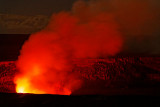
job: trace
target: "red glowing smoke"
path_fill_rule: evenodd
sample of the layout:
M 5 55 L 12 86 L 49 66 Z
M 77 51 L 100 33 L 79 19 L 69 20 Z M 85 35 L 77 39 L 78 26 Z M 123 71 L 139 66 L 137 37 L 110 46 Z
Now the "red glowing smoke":
M 72 59 L 79 58 L 93 58 L 100 57 L 113 56 L 121 50 L 123 41 L 122 37 L 119 31 L 119 28 L 116 23 L 113 15 L 105 11 L 95 11 L 88 5 L 81 1 L 76 3 L 74 7 L 72 12 L 61 12 L 53 15 L 47 27 L 41 31 L 31 35 L 28 41 L 26 41 L 22 48 L 21 53 L 18 59 L 17 64 L 18 69 L 19 67 L 20 72 L 15 78 L 16 87 L 16 91 L 20 93 L 37 93 L 41 94 L 45 93 L 50 94 L 57 94 L 70 95 L 73 91 L 77 89 L 81 86 L 82 82 L 79 76 L 76 72 L 72 73 Z M 75 6 L 80 3 L 79 7 L 75 8 Z M 86 10 L 82 12 L 78 10 Z

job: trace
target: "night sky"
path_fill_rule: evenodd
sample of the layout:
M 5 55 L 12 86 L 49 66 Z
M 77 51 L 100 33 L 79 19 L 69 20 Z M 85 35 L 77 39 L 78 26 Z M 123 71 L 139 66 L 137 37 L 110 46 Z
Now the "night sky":
M 50 15 L 55 12 L 58 12 L 64 10 L 70 10 L 74 2 L 78 0 L 0 0 L 0 13 L 9 14 L 14 14 L 31 15 Z M 150 1 L 151 3 L 155 8 L 156 9 L 157 7 L 157 12 L 159 7 L 160 1 L 160 0 L 140 0 L 143 1 Z M 128 0 L 124 0 L 121 2 L 130 1 Z M 84 1 L 89 1 L 87 0 L 86 0 Z M 117 0 L 113 0 L 115 1 Z
M 72 6 L 72 4 L 77 0 L 0 0 L 0 13 L 9 14 L 13 14 L 30 15 L 50 15 L 55 12 L 58 12 L 64 10 L 70 10 Z
M 74 3 L 79 0 L 0 0 L 0 34 L 11 33 L 32 33 L 38 31 L 44 27 L 45 27 L 46 23 L 48 23 L 49 18 L 52 14 L 61 12 L 62 11 L 71 11 L 74 4 Z M 117 0 L 96 0 L 101 2 L 106 1 L 108 2 L 103 7 L 104 9 L 108 8 L 108 12 L 109 11 L 115 16 L 117 21 L 119 21 L 119 26 L 124 26 L 123 28 L 124 32 L 133 32 L 127 34 L 131 35 L 137 35 L 135 32 L 143 30 L 143 34 L 137 34 L 139 35 L 160 35 L 160 30 L 159 32 L 160 24 L 160 0 L 140 0 L 142 1 L 136 0 L 125 0 L 121 1 Z M 85 1 L 97 1 L 95 0 L 82 0 Z M 144 34 L 144 29 L 147 33 Z M 139 29 L 139 25 L 140 25 L 141 29 Z M 142 22 L 143 24 L 138 24 Z M 33 23 L 37 23 L 35 24 L 33 26 Z M 150 31 L 150 30 L 153 32 L 147 32 Z M 133 24 L 133 29 L 132 27 Z
M 89 2 L 89 6 L 91 6 L 91 11 L 99 11 L 98 9 L 104 8 L 108 13 L 112 13 L 116 20 L 115 20 L 118 24 L 121 30 L 122 35 L 128 40 L 126 44 L 130 47 L 131 51 L 133 50 L 144 51 L 145 52 L 160 53 L 160 19 L 160 0 L 121 0 L 123 1 L 117 0 L 97 0 L 98 2 L 102 2 L 107 1 L 107 3 L 103 5 L 103 3 L 99 5 L 100 4 L 96 4 Z M 30 34 L 41 30 L 42 29 L 47 25 L 51 15 L 55 13 L 58 13 L 62 11 L 68 11 L 73 12 L 72 7 L 77 0 L 0 0 L 0 34 Z M 84 1 L 97 1 L 95 0 L 82 0 Z M 82 11 L 82 13 L 87 11 L 85 9 L 80 11 Z M 97 8 L 93 8 L 95 4 Z M 135 38 L 139 37 L 139 39 L 138 40 Z

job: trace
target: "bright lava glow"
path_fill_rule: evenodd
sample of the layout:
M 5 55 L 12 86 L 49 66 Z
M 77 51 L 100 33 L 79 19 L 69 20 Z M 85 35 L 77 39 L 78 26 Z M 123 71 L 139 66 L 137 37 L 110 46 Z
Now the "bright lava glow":
M 29 80 L 25 78 L 19 78 L 20 82 L 19 80 L 18 84 L 16 88 L 16 92 L 19 93 L 27 93 L 40 94 L 44 94 L 46 93 L 42 91 L 38 91 L 40 90 L 34 88 L 31 86 L 29 85 L 31 84 Z
M 42 73 L 39 67 L 38 66 L 34 66 L 33 69 L 29 69 L 33 71 L 30 73 L 28 73 L 24 76 L 20 76 L 20 75 L 16 77 L 15 82 L 16 84 L 17 82 L 16 88 L 16 92 L 19 93 L 25 93 L 40 94 L 47 94 L 45 93 L 53 94 L 68 95 L 72 94 L 70 93 L 72 92 L 68 89 L 62 86 L 61 85 L 60 83 L 56 83 L 52 86 L 48 88 L 48 86 L 47 86 L 44 84 L 43 84 L 41 80 L 38 80 L 36 79 L 36 81 L 31 79 L 34 79 L 32 78 L 43 78 L 43 75 L 39 74 Z M 45 91 L 44 89 L 45 87 Z
M 17 90 L 17 93 L 25 93 L 24 90 L 24 88 L 23 87 L 19 87 Z

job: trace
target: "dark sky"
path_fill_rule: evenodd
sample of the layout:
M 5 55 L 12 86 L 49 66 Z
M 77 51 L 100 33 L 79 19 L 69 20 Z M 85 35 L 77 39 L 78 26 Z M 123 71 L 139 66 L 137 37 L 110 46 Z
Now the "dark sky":
M 64 10 L 69 10 L 71 9 L 74 2 L 78 0 L 0 0 L 0 13 L 7 14 L 12 14 L 29 15 L 50 15 L 55 12 L 58 12 Z M 151 3 L 155 8 L 157 7 L 158 9 L 160 2 L 160 0 L 147 0 L 152 2 Z M 122 0 L 125 1 L 130 1 L 128 0 Z M 85 0 L 83 1 L 87 1 L 89 0 Z M 113 1 L 117 1 L 119 0 L 115 0 Z
M 141 50 L 145 52 L 151 51 L 153 53 L 160 53 L 160 20 L 160 0 L 109 0 L 105 0 L 112 4 L 111 5 L 111 10 L 118 20 L 118 24 L 120 27 L 122 32 L 125 36 L 129 38 L 128 42 L 127 40 L 129 46 L 131 50 L 141 51 Z M 42 22 L 48 23 L 48 21 L 49 17 L 45 15 L 51 15 L 56 12 L 71 10 L 73 3 L 78 0 L 0 0 L 0 30 L 0 34 L 30 34 L 32 33 L 40 30 L 39 26 L 41 26 Z M 140 43 L 133 40 L 128 37 L 128 35 L 130 35 L 136 38 L 137 37 L 142 36 L 147 40 L 144 40 Z M 88 6 L 94 7 L 94 3 L 89 3 L 90 5 Z M 110 12 L 109 8 L 105 6 L 110 6 L 105 4 L 103 8 L 107 8 Z M 102 9 L 101 5 L 97 4 L 96 6 Z M 106 1 L 104 0 L 96 0 L 99 1 Z M 85 10 L 82 9 L 82 14 Z M 95 7 L 94 9 L 90 8 L 95 11 Z M 24 15 L 25 17 L 20 17 Z M 42 16 L 40 15 L 44 16 L 46 17 L 40 17 Z M 30 16 L 26 16 L 27 15 L 32 15 Z M 42 26 L 42 28 L 44 27 L 46 26 Z M 84 0 L 87 1 L 89 0 Z M 45 25 L 47 24 L 42 24 Z
M 0 13 L 9 14 L 14 14 L 31 15 L 50 15 L 54 12 L 58 12 L 62 10 L 70 10 L 72 6 L 72 4 L 77 0 L 0 0 Z

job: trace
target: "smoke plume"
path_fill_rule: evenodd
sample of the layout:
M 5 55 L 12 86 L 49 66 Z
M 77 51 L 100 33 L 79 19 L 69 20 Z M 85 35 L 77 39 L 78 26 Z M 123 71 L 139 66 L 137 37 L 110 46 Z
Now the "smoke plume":
M 34 93 L 39 93 L 60 94 L 66 94 L 68 95 L 78 88 L 79 88 L 82 82 L 79 78 L 77 73 L 72 71 L 72 59 L 79 58 L 93 58 L 105 56 L 112 56 L 119 52 L 122 48 L 123 40 L 119 31 L 119 28 L 117 24 L 114 19 L 114 16 L 104 11 L 93 11 L 94 7 L 87 3 L 82 1 L 78 1 L 73 7 L 73 10 L 70 12 L 62 12 L 55 14 L 52 16 L 48 25 L 45 29 L 41 30 L 41 31 L 31 35 L 28 41 L 26 41 L 22 48 L 21 53 L 17 61 L 17 65 L 20 71 L 20 74 L 16 76 L 15 81 L 17 85 L 17 92 Z
M 140 47 L 140 49 L 146 47 L 147 43 L 144 42 L 144 38 L 148 40 L 155 40 L 155 38 L 159 38 L 157 31 L 157 17 L 158 13 L 151 11 L 155 9 L 150 6 L 150 0 L 143 1 L 133 0 L 126 0 L 122 1 L 116 0 L 98 0 L 84 1 L 80 0 L 75 2 L 70 12 L 63 11 L 56 14 L 53 14 L 47 26 L 42 30 L 31 35 L 29 39 L 25 42 L 20 53 L 17 63 L 17 67 L 19 68 L 20 72 L 15 78 L 16 88 L 17 92 L 30 93 L 38 93 L 61 94 L 70 95 L 74 91 L 80 87 L 83 82 L 79 77 L 79 74 L 75 72 L 72 72 L 73 65 L 72 60 L 79 58 L 92 58 L 113 56 L 120 52 L 129 51 L 134 51 L 138 48 L 130 49 L 132 47 Z M 155 43 L 152 44 L 154 47 Z M 144 50 L 145 52 L 148 48 Z M 158 43 L 156 46 L 160 44 L 157 42 Z
M 125 39 L 124 41 L 125 41 L 123 48 L 123 53 L 125 52 L 133 54 L 144 54 L 155 55 L 160 54 L 160 48 L 159 50 L 160 44 L 160 29 L 159 31 L 160 25 L 160 2 L 157 0 L 125 0 L 121 1 L 117 0 L 110 0 L 111 5 L 111 10 L 114 15 L 115 15 L 117 22 L 120 27 L 121 31 L 122 34 Z

